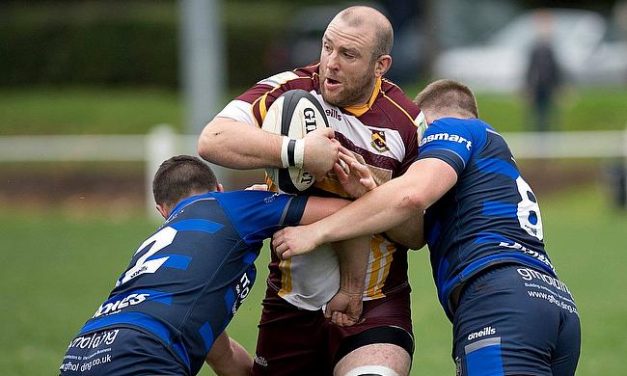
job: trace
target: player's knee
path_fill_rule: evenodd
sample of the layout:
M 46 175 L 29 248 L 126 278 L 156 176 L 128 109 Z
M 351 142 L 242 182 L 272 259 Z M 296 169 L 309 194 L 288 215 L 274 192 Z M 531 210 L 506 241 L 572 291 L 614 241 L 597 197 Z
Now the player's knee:
M 344 376 L 399 376 L 399 374 L 395 371 L 389 367 L 381 366 L 367 365 L 369 366 L 361 366 L 353 369 L 347 372 Z

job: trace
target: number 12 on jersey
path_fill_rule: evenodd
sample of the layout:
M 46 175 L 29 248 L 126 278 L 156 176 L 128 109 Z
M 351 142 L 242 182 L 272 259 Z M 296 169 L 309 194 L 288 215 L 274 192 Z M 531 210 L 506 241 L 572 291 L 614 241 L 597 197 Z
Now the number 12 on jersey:
M 137 261 L 134 266 L 127 270 L 116 283 L 116 287 L 140 275 L 147 273 L 154 273 L 168 260 L 169 256 L 162 257 L 146 261 L 156 253 L 172 243 L 177 233 L 177 230 L 169 226 L 162 229 L 144 241 L 139 247 L 135 253 L 136 255 L 147 247 L 149 247 L 146 251 Z

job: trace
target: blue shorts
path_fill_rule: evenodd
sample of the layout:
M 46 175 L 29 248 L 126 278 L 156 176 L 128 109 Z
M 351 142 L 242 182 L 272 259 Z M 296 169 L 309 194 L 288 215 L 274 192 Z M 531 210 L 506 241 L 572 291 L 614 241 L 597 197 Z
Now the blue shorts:
M 566 285 L 554 277 L 523 265 L 507 265 L 488 270 L 469 282 L 462 292 L 454 318 L 453 353 L 458 375 L 474 376 L 503 375 L 574 375 L 580 352 L 580 321 L 575 303 Z
M 97 332 L 78 336 L 71 341 L 62 363 L 59 369 L 62 376 L 70 375 L 93 376 L 107 375 L 111 376 L 134 375 L 190 375 L 189 369 L 157 339 L 150 335 L 138 330 L 125 328 L 109 328 Z

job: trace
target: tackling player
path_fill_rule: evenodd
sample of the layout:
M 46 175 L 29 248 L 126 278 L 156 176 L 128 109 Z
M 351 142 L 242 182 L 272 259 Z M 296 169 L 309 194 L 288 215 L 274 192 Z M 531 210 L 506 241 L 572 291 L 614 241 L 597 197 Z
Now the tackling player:
M 70 343 L 60 368 L 61 375 L 194 375 L 198 373 L 205 359 L 219 375 L 249 375 L 253 360 L 241 346 L 227 336 L 224 330 L 252 287 L 256 274 L 254 263 L 262 246 L 262 241 L 282 226 L 312 222 L 349 203 L 343 199 L 291 196 L 262 191 L 244 191 L 224 192 L 210 168 L 198 158 L 178 155 L 162 163 L 153 179 L 153 191 L 158 211 L 167 221 L 139 246 L 126 270 L 121 274 L 109 296 Z
M 323 243 L 385 230 L 411 216 L 424 213 L 424 240 L 429 246 L 433 275 L 442 307 L 453 324 L 453 354 L 459 375 L 574 375 L 580 352 L 580 321 L 575 303 L 567 286 L 559 280 L 545 249 L 542 222 L 536 196 L 521 175 L 505 140 L 489 125 L 479 119 L 475 97 L 465 85 L 449 80 L 440 80 L 428 86 L 415 98 L 429 125 L 421 139 L 418 159 L 403 176 L 382 185 L 328 218 L 308 226 L 284 229 L 275 234 L 273 242 L 276 251 L 286 258 L 309 251 Z M 353 218 L 360 218 L 349 226 L 342 225 Z

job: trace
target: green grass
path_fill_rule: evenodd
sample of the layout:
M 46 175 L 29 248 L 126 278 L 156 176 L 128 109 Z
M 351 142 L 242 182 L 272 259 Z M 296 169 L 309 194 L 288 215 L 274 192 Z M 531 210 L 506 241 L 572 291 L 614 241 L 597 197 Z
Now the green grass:
M 0 352 L 0 367 L 5 375 L 33 375 L 54 374 L 69 341 L 87 318 L 91 316 L 112 287 L 116 277 L 126 266 L 131 253 L 156 225 L 141 217 L 138 211 L 122 216 L 104 217 L 98 213 L 77 216 L 62 212 L 29 213 L 3 210 L 0 214 L 0 237 L 2 241 L 0 252 L 0 322 L 4 322 Z M 587 187 L 540 198 L 547 246 L 560 275 L 573 292 L 581 314 L 583 330 L 583 348 L 578 375 L 615 375 L 624 373 L 623 357 L 627 352 L 627 341 L 623 338 L 627 330 L 627 301 L 623 289 L 627 281 L 623 268 L 627 261 L 625 250 L 627 215 L 610 209 L 599 189 Z M 412 375 L 452 375 L 455 371 L 450 356 L 451 327 L 437 303 L 426 252 L 421 251 L 410 254 L 410 275 L 413 289 L 412 298 L 414 330 L 417 342 Z M 229 333 L 240 341 L 250 352 L 254 352 L 256 331 L 264 285 L 268 255 L 266 249 L 257 263 L 259 274 L 255 287 L 229 327 Z M 213 374 L 205 368 L 203 375 Z
M 182 104 L 175 93 L 156 89 L 124 89 L 68 88 L 59 89 L 45 88 L 46 89 L 0 90 L 0 135 L 23 134 L 144 134 L 157 124 L 167 123 L 182 130 L 183 116 Z
M 130 89 L 66 88 L 61 89 L 45 88 L 24 89 L 0 89 L 0 135 L 17 134 L 144 134 L 157 124 L 165 123 L 170 124 L 180 131 L 183 130 L 183 104 L 177 93 L 154 89 Z M 627 89 L 588 89 L 566 92 L 563 96 L 560 105 L 559 129 L 564 130 L 616 129 L 623 130 L 627 125 Z M 510 95 L 478 94 L 481 117 L 501 131 L 525 131 L 531 129 L 525 103 L 520 96 Z M 411 85 L 404 89 L 411 98 L 421 89 L 421 85 Z M 237 95 L 245 89 L 232 89 L 229 98 Z M 230 100 L 225 97 L 221 106 Z

